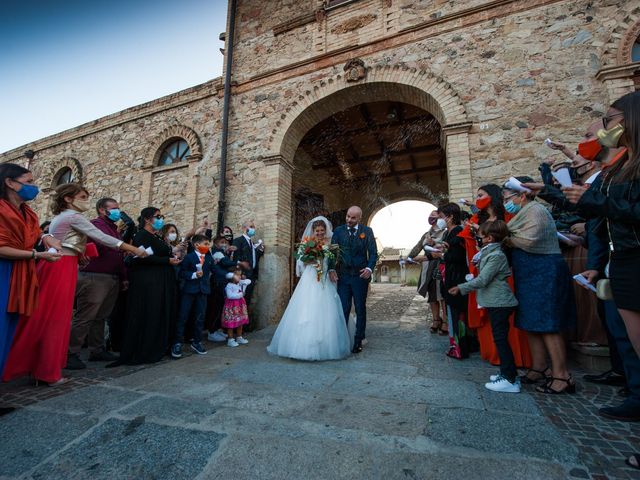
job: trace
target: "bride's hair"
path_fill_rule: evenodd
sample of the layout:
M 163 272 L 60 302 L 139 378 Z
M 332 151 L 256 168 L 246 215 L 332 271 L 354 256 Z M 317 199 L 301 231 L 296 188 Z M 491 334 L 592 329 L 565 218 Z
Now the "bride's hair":
M 312 227 L 312 233 L 317 227 L 321 227 L 325 229 L 326 231 L 326 226 L 325 222 L 321 220 L 316 220 L 318 221 L 313 222 Z

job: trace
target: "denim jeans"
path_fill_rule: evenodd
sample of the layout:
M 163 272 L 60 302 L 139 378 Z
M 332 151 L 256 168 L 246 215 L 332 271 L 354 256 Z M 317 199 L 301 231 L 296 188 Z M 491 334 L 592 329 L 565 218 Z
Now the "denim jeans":
M 512 383 L 516 380 L 517 372 L 513 353 L 508 340 L 510 326 L 509 317 L 516 307 L 494 307 L 486 309 L 491 322 L 493 336 L 500 361 L 500 371 L 502 376 Z

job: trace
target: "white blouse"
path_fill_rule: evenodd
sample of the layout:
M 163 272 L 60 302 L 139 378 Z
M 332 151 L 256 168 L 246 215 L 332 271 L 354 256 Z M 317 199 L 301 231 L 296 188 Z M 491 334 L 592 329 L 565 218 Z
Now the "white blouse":
M 78 211 L 72 209 L 68 209 L 55 216 L 52 220 L 48 231 L 57 239 L 63 242 L 68 237 L 71 229 L 101 244 L 114 249 L 118 249 L 123 242 L 120 240 L 104 233 L 95 226 Z M 73 250 L 64 248 L 68 253 L 77 254 Z
M 239 299 L 244 297 L 244 292 L 247 285 L 251 284 L 251 280 L 247 279 L 246 280 L 242 280 L 237 285 L 231 282 L 227 284 L 225 288 L 225 292 L 226 298 L 234 300 Z

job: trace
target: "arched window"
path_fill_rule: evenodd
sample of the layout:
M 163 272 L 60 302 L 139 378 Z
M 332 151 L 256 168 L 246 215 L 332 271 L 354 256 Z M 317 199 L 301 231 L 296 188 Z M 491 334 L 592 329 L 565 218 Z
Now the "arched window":
M 72 169 L 68 167 L 63 167 L 56 175 L 55 187 L 62 184 L 74 182 L 75 180 Z
M 632 62 L 636 62 L 640 61 L 640 37 L 637 37 L 632 47 L 631 54 L 631 60 Z
M 158 166 L 164 166 L 186 161 L 187 157 L 191 154 L 188 143 L 183 139 L 175 139 L 166 145 L 159 158 Z

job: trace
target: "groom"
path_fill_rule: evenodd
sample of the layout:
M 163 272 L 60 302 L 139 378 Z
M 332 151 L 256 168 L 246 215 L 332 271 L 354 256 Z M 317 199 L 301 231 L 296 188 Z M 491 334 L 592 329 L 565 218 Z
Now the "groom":
M 329 274 L 331 281 L 337 282 L 337 290 L 343 307 L 345 318 L 348 322 L 352 304 L 354 302 L 357 319 L 353 353 L 358 353 L 362 351 L 362 342 L 365 338 L 366 318 L 366 300 L 372 273 L 377 261 L 377 247 L 372 229 L 360 224 L 362 213 L 361 207 L 353 206 L 348 209 L 346 217 L 346 225 L 341 225 L 334 231 L 331 243 L 339 245 L 340 251 L 336 270 L 331 270 Z

